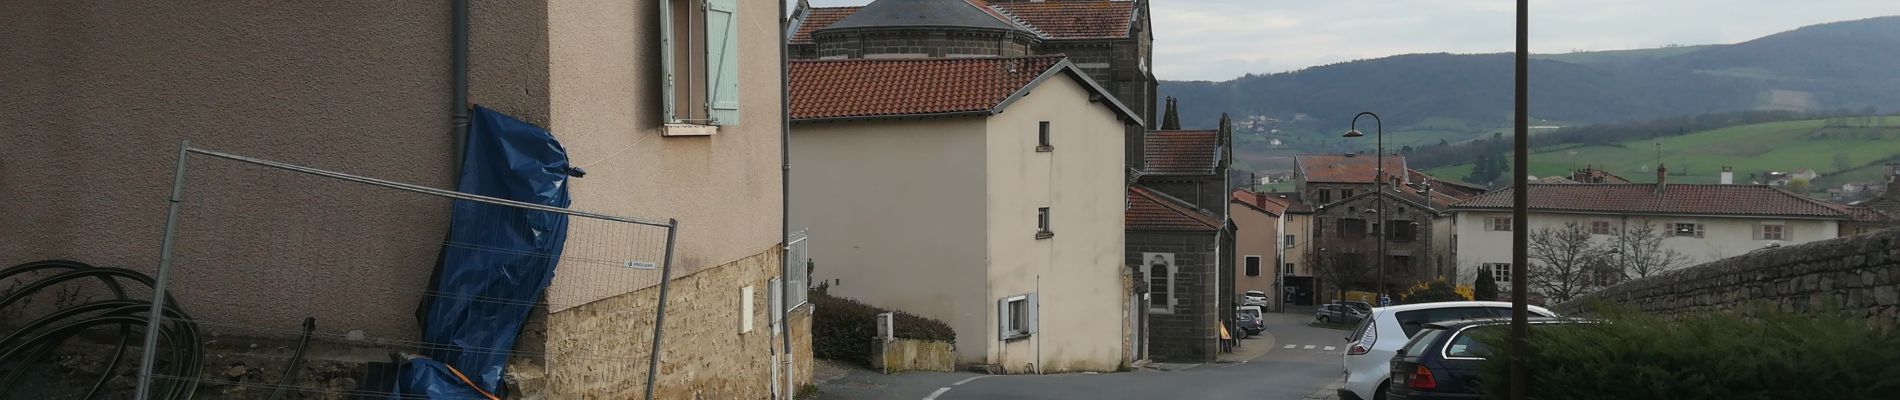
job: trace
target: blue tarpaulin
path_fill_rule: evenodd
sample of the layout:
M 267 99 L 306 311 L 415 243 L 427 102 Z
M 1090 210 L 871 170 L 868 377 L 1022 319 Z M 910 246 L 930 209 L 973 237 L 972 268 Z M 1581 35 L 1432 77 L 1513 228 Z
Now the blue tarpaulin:
M 441 251 L 428 296 L 418 313 L 427 350 L 405 361 L 399 369 L 395 391 L 399 396 L 465 399 L 486 397 L 468 384 L 500 397 L 503 367 L 527 316 L 551 281 L 566 237 L 567 215 L 464 200 L 453 201 L 449 236 Z M 562 208 L 569 206 L 568 178 L 580 175 L 570 164 L 565 151 L 547 130 L 478 105 L 473 111 L 457 188 L 459 192 Z

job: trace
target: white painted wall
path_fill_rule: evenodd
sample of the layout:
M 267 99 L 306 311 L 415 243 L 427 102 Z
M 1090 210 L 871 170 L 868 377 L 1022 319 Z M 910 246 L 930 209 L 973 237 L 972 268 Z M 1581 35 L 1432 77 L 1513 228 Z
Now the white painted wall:
M 1838 234 L 1838 222 L 1833 220 L 1774 218 L 1692 216 L 1661 216 L 1532 212 L 1529 217 L 1532 234 L 1543 228 L 1559 229 L 1571 221 L 1588 228 L 1591 221 L 1611 221 L 1616 227 L 1639 226 L 1645 221 L 1657 225 L 1659 232 L 1676 223 L 1700 223 L 1704 225 L 1704 237 L 1666 237 L 1663 244 L 1689 258 L 1686 266 L 1744 254 L 1776 242 L 1771 240 L 1758 240 L 1754 238 L 1755 227 L 1767 223 L 1781 223 L 1792 236 L 1791 240 L 1781 241 L 1782 246 L 1835 238 Z M 1492 217 L 1510 217 L 1510 212 L 1461 211 L 1456 213 L 1458 279 L 1465 283 L 1473 282 L 1480 265 L 1487 263 L 1511 263 L 1511 231 L 1490 231 Z M 1608 235 L 1597 235 L 1596 240 L 1608 240 Z

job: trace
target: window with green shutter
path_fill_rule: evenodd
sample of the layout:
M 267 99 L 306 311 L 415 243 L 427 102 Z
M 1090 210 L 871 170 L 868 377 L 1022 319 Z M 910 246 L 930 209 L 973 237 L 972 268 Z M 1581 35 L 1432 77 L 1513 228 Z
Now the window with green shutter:
M 661 52 L 663 120 L 667 124 L 736 125 L 740 119 L 739 107 L 738 0 L 664 0 L 660 2 L 662 47 Z

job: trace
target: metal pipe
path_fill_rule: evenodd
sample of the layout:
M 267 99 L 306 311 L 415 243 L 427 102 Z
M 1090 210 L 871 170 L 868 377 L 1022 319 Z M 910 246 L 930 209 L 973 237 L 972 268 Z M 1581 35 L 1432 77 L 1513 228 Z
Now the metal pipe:
M 1528 213 L 1528 66 L 1528 0 L 1517 0 L 1516 25 L 1514 132 L 1512 250 L 1512 311 L 1510 351 L 1510 399 L 1523 400 L 1527 398 L 1530 383 L 1523 357 L 1528 351 L 1527 273 Z
M 470 118 L 468 62 L 469 56 L 469 27 L 470 23 L 469 0 L 453 0 L 452 5 L 452 105 L 452 130 L 451 134 L 455 153 L 453 157 L 455 164 L 451 167 L 451 171 L 459 171 L 465 155 Z
M 788 311 L 791 306 L 789 292 L 793 290 L 789 276 L 791 268 L 789 228 L 790 205 L 789 205 L 791 173 L 789 150 L 790 120 L 789 105 L 789 58 L 790 20 L 786 19 L 780 24 L 778 45 L 779 57 L 780 96 L 781 198 L 781 241 L 783 245 L 781 257 L 780 282 L 783 287 L 779 292 L 780 300 L 778 310 L 781 327 L 781 342 L 786 381 L 781 399 L 790 400 L 795 397 L 796 390 L 793 386 L 795 369 L 791 356 L 791 330 Z M 788 16 L 786 1 L 778 1 L 778 8 L 780 17 Z M 805 290 L 804 282 L 800 282 L 799 290 Z
M 150 400 L 150 395 L 158 345 L 166 298 L 166 291 L 170 270 L 172 266 L 172 254 L 182 197 L 182 193 L 190 146 L 190 140 L 181 140 L 174 173 L 174 181 L 168 203 L 168 207 L 161 247 L 160 262 L 153 286 L 153 299 L 150 307 L 142 352 L 139 376 L 135 398 L 139 400 Z
M 657 309 L 649 359 L 649 368 L 646 378 L 645 399 L 650 400 L 654 398 L 656 378 L 659 372 L 659 359 L 661 355 L 663 327 L 666 311 L 666 305 L 670 284 L 670 276 L 678 224 L 677 219 L 669 219 L 664 259 L 662 263 L 660 289 L 658 299 Z

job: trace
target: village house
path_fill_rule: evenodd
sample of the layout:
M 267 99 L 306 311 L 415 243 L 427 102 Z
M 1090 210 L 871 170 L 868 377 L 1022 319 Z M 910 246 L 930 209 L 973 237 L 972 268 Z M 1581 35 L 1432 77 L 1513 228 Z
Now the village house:
M 1848 215 L 1834 205 L 1765 185 L 1668 184 L 1665 175 L 1659 172 L 1657 184 L 1534 184 L 1529 186 L 1530 234 L 1547 229 L 1561 229 L 1572 223 L 1588 230 L 1594 241 L 1608 241 L 1618 233 L 1648 225 L 1660 233 L 1662 249 L 1675 251 L 1684 257 L 1681 267 L 1736 256 L 1767 247 L 1792 245 L 1835 238 Z M 1512 266 L 1510 248 L 1497 243 L 1509 243 L 1512 231 L 1512 189 L 1507 188 L 1454 204 L 1449 209 L 1455 214 L 1458 280 L 1470 284 L 1478 274 L 1492 274 L 1501 287 L 1509 287 Z
M 1235 289 L 1243 294 L 1249 291 L 1260 291 L 1272 298 L 1279 292 L 1281 271 L 1281 239 L 1280 232 L 1284 231 L 1282 218 L 1288 206 L 1284 199 L 1268 193 L 1237 189 L 1232 192 L 1228 206 L 1230 220 L 1234 226 L 1236 269 L 1234 277 Z
M 1124 187 L 1122 129 L 1142 121 L 1063 56 L 809 60 L 792 61 L 790 90 L 793 122 L 792 227 L 811 230 L 815 280 L 830 283 L 829 293 L 947 322 L 957 333 L 956 350 L 962 364 L 992 365 L 1013 373 L 1116 370 L 1125 360 L 1123 316 L 1115 305 L 1127 303 L 1122 267 Z
M 1232 323 L 1233 309 L 1241 295 L 1234 285 L 1236 265 L 1234 228 L 1227 220 L 1232 142 L 1231 122 L 1224 114 L 1216 130 L 1179 130 L 1175 101 L 1169 99 L 1162 128 L 1145 134 L 1144 162 L 1131 187 L 1127 241 L 1127 262 L 1148 284 L 1149 311 L 1143 324 L 1146 354 L 1156 360 L 1201 362 L 1217 358 L 1220 326 Z M 1157 265 L 1157 258 L 1168 261 L 1165 268 Z
M 668 306 L 657 369 L 657 398 L 767 398 L 786 391 L 780 335 L 794 335 L 794 385 L 810 381 L 808 306 L 796 308 L 789 327 L 775 326 L 771 283 L 781 278 L 783 198 L 781 194 L 780 4 L 766 0 L 670 0 L 654 2 L 598 1 L 474 2 L 457 24 L 450 3 L 375 2 L 118 8 L 60 2 L 17 3 L 0 15 L 0 25 L 32 28 L 0 31 L 9 104 L 0 113 L 15 134 L 0 135 L 0 194 L 0 264 L 62 258 L 155 273 L 180 140 L 203 148 L 434 188 L 456 190 L 471 103 L 547 129 L 585 176 L 570 179 L 571 210 L 677 222 Z M 295 338 L 301 318 L 311 316 L 322 344 L 415 352 L 398 344 L 419 343 L 418 302 L 438 297 L 429 287 L 449 227 L 450 201 L 194 156 L 185 189 L 170 293 L 210 337 L 230 343 Z M 575 219 L 553 277 L 511 350 L 507 370 L 467 372 L 485 384 L 506 374 L 510 398 L 640 398 L 646 386 L 660 272 L 639 270 L 660 262 L 668 236 Z M 380 358 L 340 351 L 312 351 L 307 363 L 350 363 Z M 654 250 L 649 259 L 583 260 L 634 248 Z M 367 384 L 328 390 L 386 391 Z M 247 340 L 236 332 L 268 332 Z M 240 387 L 266 384 L 247 377 Z
M 1323 297 L 1331 296 L 1341 289 L 1376 291 L 1380 277 L 1378 251 L 1380 241 L 1386 242 L 1384 293 L 1391 293 L 1415 283 L 1453 274 L 1456 256 L 1452 244 L 1450 215 L 1444 211 L 1446 206 L 1482 191 L 1468 185 L 1439 180 L 1421 172 L 1406 168 L 1403 155 L 1385 156 L 1386 192 L 1376 193 L 1377 158 L 1371 155 L 1353 154 L 1330 155 L 1312 154 L 1296 156 L 1296 192 L 1312 209 L 1311 220 L 1303 225 L 1309 230 L 1299 233 L 1311 238 L 1299 250 Z M 1379 209 L 1382 202 L 1385 208 L 1382 219 Z
M 1884 191 L 1872 198 L 1839 207 L 1850 217 L 1841 223 L 1839 236 L 1849 236 L 1863 234 L 1889 228 L 1900 227 L 1900 163 L 1890 163 L 1885 166 L 1885 174 L 1883 180 Z

